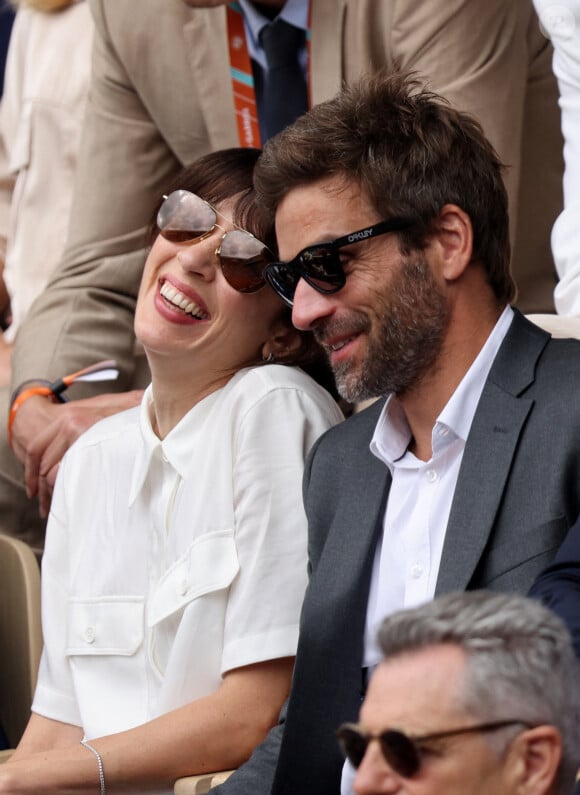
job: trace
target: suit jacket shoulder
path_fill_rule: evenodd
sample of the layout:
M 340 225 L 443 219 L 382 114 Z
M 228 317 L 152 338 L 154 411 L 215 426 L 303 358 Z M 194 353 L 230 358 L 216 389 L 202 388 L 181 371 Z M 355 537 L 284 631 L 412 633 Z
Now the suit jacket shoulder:
M 481 587 L 527 592 L 537 574 L 553 557 L 557 547 L 580 511 L 580 447 L 576 442 L 580 433 L 580 404 L 568 398 L 580 390 L 580 342 L 573 340 L 555 340 L 517 313 L 488 376 L 466 443 L 448 524 L 436 592 Z

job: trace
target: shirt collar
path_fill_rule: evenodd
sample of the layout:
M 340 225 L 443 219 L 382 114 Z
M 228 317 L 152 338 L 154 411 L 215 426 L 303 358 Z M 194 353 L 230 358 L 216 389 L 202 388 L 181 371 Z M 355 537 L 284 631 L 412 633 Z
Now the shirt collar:
M 478 403 L 490 370 L 500 347 L 505 337 L 513 319 L 513 310 L 508 305 L 500 316 L 487 340 L 476 358 L 440 414 L 436 424 L 442 424 L 451 430 L 465 442 L 468 436 Z
M 140 406 L 139 423 L 141 437 L 135 458 L 129 494 L 128 505 L 132 505 L 143 486 L 151 465 L 153 455 L 160 445 L 160 441 L 153 431 L 152 420 L 153 403 L 152 398 L 152 390 L 151 385 L 145 390 Z
M 394 462 L 401 458 L 405 453 L 410 442 L 412 434 L 402 407 L 395 395 L 391 393 L 388 397 L 379 417 L 370 444 L 370 449 L 373 454 L 387 465 L 392 475 Z
M 442 427 L 452 432 L 452 437 L 466 441 L 470 430 L 480 397 L 493 362 L 513 320 L 513 310 L 508 305 L 500 316 L 487 340 L 467 372 L 441 412 L 434 426 L 432 436 L 432 447 L 434 451 L 442 444 L 441 439 L 448 439 L 444 444 L 449 443 L 449 438 L 440 436 L 437 432 Z M 370 451 L 393 471 L 394 463 L 404 455 L 411 440 L 411 431 L 400 403 L 394 394 L 390 394 L 378 419 L 370 444 Z
M 159 458 L 169 463 L 183 480 L 187 477 L 193 466 L 197 464 L 192 455 L 195 443 L 195 437 L 202 429 L 221 390 L 212 393 L 195 405 L 180 421 L 162 441 L 153 431 L 154 408 L 151 384 L 145 391 L 140 408 L 139 424 L 141 433 L 141 444 L 135 462 L 129 495 L 129 505 L 132 505 L 143 488 L 149 474 L 154 458 Z
M 251 45 L 256 49 L 261 49 L 259 43 L 259 35 L 263 27 L 270 23 L 269 19 L 259 12 L 250 0 L 238 0 L 240 6 L 251 38 Z M 308 27 L 308 22 L 309 0 L 286 0 L 285 4 L 277 16 L 297 27 L 307 31 Z

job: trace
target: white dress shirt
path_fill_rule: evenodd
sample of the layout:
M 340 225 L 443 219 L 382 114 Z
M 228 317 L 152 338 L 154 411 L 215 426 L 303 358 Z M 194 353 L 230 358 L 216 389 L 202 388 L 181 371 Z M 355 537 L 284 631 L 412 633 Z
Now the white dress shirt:
M 332 398 L 298 368 L 271 365 L 239 371 L 226 386 L 198 402 L 162 442 L 151 427 L 152 394 L 149 387 L 139 407 L 102 420 L 70 448 L 61 464 L 48 523 L 42 580 L 44 648 L 32 711 L 83 728 L 87 739 L 126 730 L 217 690 L 224 673 L 238 667 L 295 654 L 300 609 L 307 578 L 307 532 L 300 488 L 305 455 L 318 436 L 343 417 Z
M 244 16 L 246 36 L 250 58 L 260 65 L 263 70 L 267 70 L 267 63 L 265 54 L 259 40 L 259 35 L 262 29 L 271 21 L 257 10 L 250 0 L 238 0 Z M 308 31 L 309 0 L 286 0 L 285 5 L 277 16 L 298 28 Z M 299 56 L 302 67 L 306 71 L 306 47 L 303 47 Z
M 383 525 L 383 534 L 375 553 L 367 611 L 364 647 L 364 665 L 369 668 L 369 675 L 383 657 L 378 643 L 377 632 L 384 617 L 400 609 L 413 607 L 433 598 L 440 566 L 447 525 L 465 445 L 483 388 L 494 360 L 513 319 L 513 309 L 506 307 L 483 347 L 438 417 L 432 431 L 432 457 L 426 462 L 419 459 L 407 449 L 411 439 L 411 432 L 400 403 L 393 394 L 389 397 L 379 417 L 370 446 L 371 452 L 389 468 L 392 478 Z M 349 763 L 344 764 L 341 788 L 342 795 L 351 795 L 355 773 Z

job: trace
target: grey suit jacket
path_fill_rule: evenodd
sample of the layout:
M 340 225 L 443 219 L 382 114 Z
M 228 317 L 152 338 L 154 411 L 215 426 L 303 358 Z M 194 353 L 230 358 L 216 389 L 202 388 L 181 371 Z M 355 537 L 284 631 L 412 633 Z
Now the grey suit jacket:
M 551 561 L 562 539 L 580 511 L 580 401 L 570 397 L 580 395 L 580 341 L 554 340 L 517 313 L 487 379 L 466 445 L 448 523 L 436 593 L 478 588 L 526 593 L 538 573 Z M 311 578 L 303 608 L 299 646 L 292 690 L 280 723 L 252 759 L 218 790 L 224 793 L 269 793 L 274 793 L 330 795 L 338 793 L 342 761 L 333 735 L 341 721 L 356 720 L 361 698 L 361 673 L 365 619 L 372 563 L 390 486 L 390 472 L 369 452 L 369 443 L 384 400 L 327 432 L 311 451 L 304 481 L 304 500 L 309 521 Z

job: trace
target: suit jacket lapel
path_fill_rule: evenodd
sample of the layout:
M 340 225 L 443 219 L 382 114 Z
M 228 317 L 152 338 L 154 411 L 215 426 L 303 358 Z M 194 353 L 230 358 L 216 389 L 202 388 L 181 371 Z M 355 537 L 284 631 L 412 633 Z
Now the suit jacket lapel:
M 466 588 L 481 558 L 490 535 L 510 471 L 523 426 L 533 406 L 533 400 L 521 396 L 522 392 L 533 382 L 535 365 L 549 337 L 531 324 L 516 312 L 511 326 L 493 365 L 483 391 L 467 441 L 449 518 L 436 590 L 436 594 Z
M 532 401 L 518 399 L 504 393 L 496 386 L 488 383 L 485 388 L 466 445 L 450 514 L 444 545 L 436 593 L 465 589 L 481 557 L 489 536 L 510 470 L 521 429 L 532 406 Z

